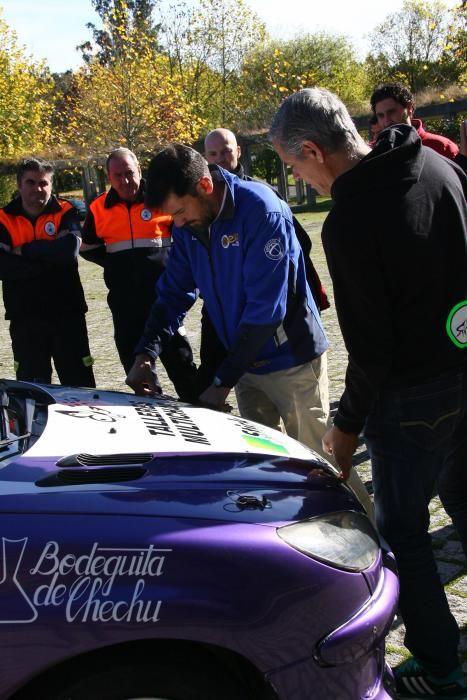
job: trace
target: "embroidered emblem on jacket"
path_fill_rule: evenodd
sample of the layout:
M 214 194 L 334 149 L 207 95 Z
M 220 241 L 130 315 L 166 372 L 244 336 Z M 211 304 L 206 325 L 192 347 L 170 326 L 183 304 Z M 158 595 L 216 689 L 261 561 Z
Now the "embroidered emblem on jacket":
M 140 215 L 141 217 L 144 221 L 148 221 L 151 220 L 152 216 L 152 214 L 150 210 L 146 208 L 143 208 L 141 211 Z
M 47 235 L 52 236 L 54 235 L 56 230 L 55 227 L 54 223 L 51 221 L 47 221 L 44 226 L 44 230 Z
M 266 257 L 274 261 L 277 261 L 283 258 L 285 253 L 283 245 L 280 239 L 271 239 L 265 244 L 264 250 Z
M 222 236 L 221 241 L 222 247 L 225 249 L 229 248 L 229 246 L 234 246 L 238 247 L 239 245 L 239 236 L 236 232 L 232 234 L 226 234 Z

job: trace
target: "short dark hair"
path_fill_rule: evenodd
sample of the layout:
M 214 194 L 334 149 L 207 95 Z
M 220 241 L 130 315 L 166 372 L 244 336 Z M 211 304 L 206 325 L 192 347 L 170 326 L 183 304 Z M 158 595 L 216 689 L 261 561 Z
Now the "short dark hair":
M 147 172 L 145 202 L 147 206 L 159 208 L 171 193 L 179 197 L 189 194 L 196 195 L 196 186 L 201 177 L 209 175 L 208 164 L 201 154 L 192 148 L 184 145 L 175 143 L 168 146 L 155 155 L 150 162 Z
M 50 174 L 53 176 L 54 172 L 54 166 L 48 161 L 38 158 L 33 157 L 29 157 L 22 160 L 19 165 L 17 171 L 17 179 L 18 185 L 21 181 L 26 171 L 42 172 Z
M 415 105 L 413 96 L 409 89 L 401 83 L 396 82 L 394 83 L 390 83 L 378 86 L 374 91 L 370 99 L 372 109 L 375 113 L 377 103 L 383 100 L 391 98 L 393 99 L 405 108 L 410 104 Z

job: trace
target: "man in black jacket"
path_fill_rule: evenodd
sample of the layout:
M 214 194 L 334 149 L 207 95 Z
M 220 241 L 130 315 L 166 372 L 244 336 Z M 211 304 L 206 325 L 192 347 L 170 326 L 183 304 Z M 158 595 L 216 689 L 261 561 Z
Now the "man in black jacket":
M 402 123 L 382 131 L 373 150 L 361 139 L 344 105 L 330 92 L 317 88 L 301 90 L 287 99 L 275 115 L 270 136 L 281 159 L 292 166 L 294 173 L 324 194 L 330 192 L 335 203 L 324 224 L 322 238 L 333 283 L 339 321 L 349 356 L 345 389 L 332 427 L 324 437 L 323 446 L 339 465 L 346 479 L 362 428 L 372 463 L 377 525 L 396 556 L 400 578 L 400 607 L 406 628 L 405 644 L 415 656 L 396 670 L 398 697 L 467 697 L 467 689 L 458 658 L 459 629 L 451 613 L 436 568 L 429 533 L 429 501 L 437 484 L 442 502 L 458 530 L 467 555 L 467 249 L 466 206 L 467 180 L 459 167 L 423 145 L 414 128 Z
M 7 320 L 9 319 L 16 375 L 19 380 L 35 380 L 50 384 L 52 375 L 52 358 L 60 381 L 64 384 L 95 387 L 85 317 L 87 308 L 78 272 L 77 257 L 80 244 L 80 226 L 77 210 L 67 201 L 52 196 L 53 166 L 49 162 L 36 158 L 28 158 L 21 163 L 17 172 L 18 196 L 0 210 L 0 278 L 3 282 L 3 296 Z

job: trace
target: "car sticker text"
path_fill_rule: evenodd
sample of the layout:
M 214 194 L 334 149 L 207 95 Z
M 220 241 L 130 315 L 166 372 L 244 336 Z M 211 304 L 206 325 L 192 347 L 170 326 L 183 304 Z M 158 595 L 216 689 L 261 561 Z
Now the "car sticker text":
M 183 409 L 176 406 L 167 406 L 162 410 L 158 407 L 148 403 L 131 401 L 131 403 L 146 426 L 149 432 L 153 435 L 175 436 L 178 433 L 186 442 L 207 445 L 211 444 L 206 436 L 187 413 Z
M 21 565 L 28 543 L 28 536 L 18 541 L 2 537 L 3 572 L 11 572 L 10 577 L 5 577 L 1 584 L 16 587 L 16 596 L 10 595 L 8 600 L 16 600 L 16 604 L 0 610 L 0 623 L 33 623 L 39 616 L 41 608 L 49 607 L 62 608 L 67 622 L 122 622 L 153 623 L 159 621 L 163 601 L 155 599 L 154 591 L 145 594 L 146 585 L 164 574 L 166 559 L 173 550 L 157 548 L 152 544 L 141 548 L 129 547 L 103 547 L 97 542 L 93 543 L 88 553 L 80 554 L 64 551 L 57 541 L 47 541 L 30 570 L 24 571 Z M 123 587 L 127 594 L 125 599 L 120 598 Z M 26 577 L 28 581 L 27 594 L 24 587 Z

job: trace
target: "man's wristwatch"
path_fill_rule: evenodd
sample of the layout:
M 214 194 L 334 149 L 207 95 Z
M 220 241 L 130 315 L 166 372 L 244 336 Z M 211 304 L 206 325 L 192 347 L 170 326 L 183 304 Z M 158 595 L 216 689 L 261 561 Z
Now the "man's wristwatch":
M 223 383 L 223 382 L 219 377 L 215 376 L 214 375 L 213 382 L 214 386 L 217 387 L 221 388 L 226 388 L 231 389 L 231 387 L 230 387 Z

